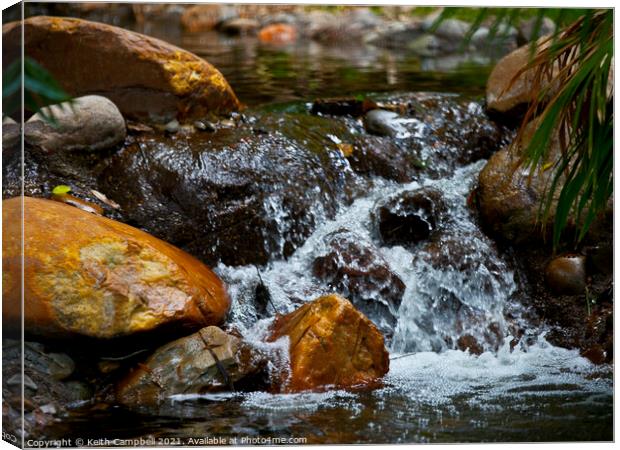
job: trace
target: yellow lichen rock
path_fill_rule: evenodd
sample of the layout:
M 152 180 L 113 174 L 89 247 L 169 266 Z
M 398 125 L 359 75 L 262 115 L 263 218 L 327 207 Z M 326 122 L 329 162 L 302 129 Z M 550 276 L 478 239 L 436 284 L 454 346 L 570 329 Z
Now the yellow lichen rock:
M 3 49 L 5 62 L 17 59 L 21 50 L 21 24 L 24 28 L 24 50 L 26 55 L 33 58 L 47 69 L 70 94 L 77 96 L 95 93 L 109 98 L 116 104 L 125 117 L 138 120 L 166 121 L 175 118 L 182 120 L 200 118 L 212 114 L 224 114 L 239 109 L 240 105 L 234 93 L 222 74 L 206 61 L 191 53 L 157 39 L 109 25 L 79 19 L 38 16 L 19 22 L 9 23 L 3 26 Z
M 384 345 L 384 338 L 375 325 L 347 300 L 337 295 L 327 295 L 304 305 L 292 313 L 276 319 L 270 340 L 274 341 L 284 336 L 288 336 L 290 343 L 290 374 L 281 384 L 280 389 L 285 392 L 294 392 L 308 390 L 322 390 L 330 388 L 357 388 L 376 384 L 389 370 L 389 355 Z
M 229 309 L 230 301 L 223 283 L 211 270 L 186 253 L 133 227 L 54 201 L 24 197 L 24 304 L 26 332 L 43 336 L 64 337 L 79 335 L 100 338 L 109 338 L 158 329 L 162 327 L 194 329 L 220 323 Z M 3 312 L 5 326 L 16 328 L 20 321 L 21 240 L 20 227 L 21 198 L 3 200 Z

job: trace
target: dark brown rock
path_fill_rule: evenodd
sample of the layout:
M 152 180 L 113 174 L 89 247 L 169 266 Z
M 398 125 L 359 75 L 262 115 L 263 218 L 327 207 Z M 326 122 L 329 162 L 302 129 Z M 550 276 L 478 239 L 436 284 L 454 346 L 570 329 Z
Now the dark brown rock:
M 359 236 L 347 230 L 341 230 L 325 236 L 325 240 L 328 247 L 327 253 L 316 258 L 313 264 L 313 274 L 327 284 L 332 291 L 346 297 L 359 309 L 374 322 L 383 333 L 390 336 L 397 321 L 396 314 L 400 305 L 406 286 L 402 281 L 391 269 L 376 247 Z
M 568 255 L 555 258 L 549 263 L 545 270 L 545 276 L 548 287 L 556 294 L 561 295 L 575 295 L 582 294 L 586 288 L 586 268 L 585 257 L 578 255 Z
M 417 190 L 404 192 L 386 200 L 380 202 L 373 213 L 376 228 L 383 242 L 388 245 L 413 245 L 428 238 L 440 227 L 443 213 L 445 206 L 440 192 L 430 188 L 423 188 Z

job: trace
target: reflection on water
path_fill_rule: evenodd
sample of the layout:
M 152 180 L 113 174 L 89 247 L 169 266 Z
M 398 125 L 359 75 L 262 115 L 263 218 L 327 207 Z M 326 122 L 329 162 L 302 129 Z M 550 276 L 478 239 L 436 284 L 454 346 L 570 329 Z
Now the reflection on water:
M 493 65 L 493 57 L 477 54 L 457 54 L 428 58 L 368 45 L 326 45 L 305 39 L 286 46 L 276 46 L 264 44 L 254 37 L 231 37 L 213 31 L 201 33 L 183 33 L 176 27 L 149 24 L 147 29 L 138 30 L 173 43 L 206 59 L 222 72 L 242 102 L 250 106 L 267 103 L 309 100 L 319 97 L 354 95 L 365 92 L 423 91 L 454 92 L 476 95 L 483 94 L 487 77 Z

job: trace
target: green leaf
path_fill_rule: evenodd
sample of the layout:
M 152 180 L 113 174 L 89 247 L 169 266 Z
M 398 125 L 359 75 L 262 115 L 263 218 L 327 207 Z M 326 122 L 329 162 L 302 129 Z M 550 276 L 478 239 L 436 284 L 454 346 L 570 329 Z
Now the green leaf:
M 55 195 L 59 195 L 66 194 L 70 192 L 71 192 L 71 188 L 69 186 L 65 185 L 58 185 L 53 188 L 52 193 Z

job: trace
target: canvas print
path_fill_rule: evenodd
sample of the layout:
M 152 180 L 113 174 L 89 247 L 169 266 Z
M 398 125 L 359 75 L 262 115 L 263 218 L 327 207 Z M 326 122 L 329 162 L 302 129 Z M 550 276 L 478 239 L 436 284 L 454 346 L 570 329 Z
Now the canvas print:
M 312 4 L 27 2 L 3 10 L 2 175 L 2 440 L 18 447 L 113 447 L 613 441 L 613 175 L 614 9 Z

